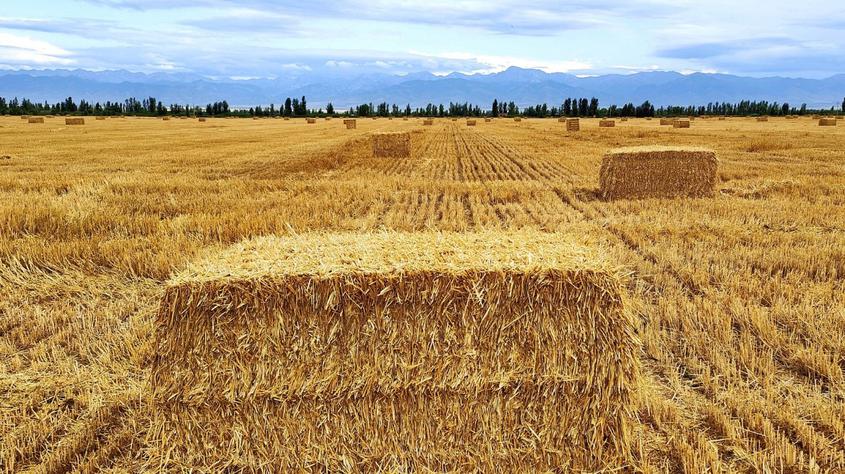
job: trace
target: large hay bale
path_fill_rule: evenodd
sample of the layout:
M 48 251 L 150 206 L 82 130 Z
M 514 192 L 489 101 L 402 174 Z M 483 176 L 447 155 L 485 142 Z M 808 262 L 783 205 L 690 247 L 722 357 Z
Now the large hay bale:
M 567 131 L 580 131 L 580 120 L 576 118 L 572 118 L 574 119 L 569 119 L 566 121 L 566 125 Z
M 315 471 L 332 472 L 472 472 L 495 467 L 506 472 L 593 471 L 625 465 L 630 459 L 630 421 L 638 370 L 635 323 L 623 307 L 621 278 L 605 253 L 583 237 L 532 232 L 504 233 L 491 231 L 479 234 L 441 233 L 326 234 L 260 238 L 240 244 L 187 268 L 167 285 L 156 321 L 156 349 L 151 371 L 152 465 L 164 471 L 269 472 Z
M 819 126 L 836 126 L 838 121 L 834 118 L 821 118 L 819 121 Z
M 670 126 L 674 125 L 674 119 L 668 118 L 661 118 L 660 121 L 660 125 L 663 126 Z
M 607 199 L 634 198 L 709 197 L 714 195 L 717 178 L 718 161 L 713 151 L 699 148 L 652 146 L 650 147 L 634 147 L 612 150 L 605 155 L 600 170 L 600 182 L 601 194 Z
M 316 123 L 316 119 L 314 118 L 307 118 L 306 120 L 307 124 L 314 124 Z
M 476 126 L 476 120 L 467 120 L 466 123 L 467 126 Z
M 85 125 L 85 119 L 81 117 L 67 117 L 69 118 L 65 118 L 65 125 L 69 125 L 73 126 L 78 125 Z
M 673 121 L 673 128 L 690 128 L 692 123 L 688 120 L 679 119 Z
M 346 129 L 356 129 L 357 127 L 357 121 L 354 119 L 346 119 L 342 121 L 346 127 Z
M 426 119 L 423 121 L 423 125 L 426 126 L 432 126 L 433 124 L 433 119 Z
M 599 125 L 600 128 L 608 128 L 615 127 L 615 121 L 613 120 L 606 120 L 602 119 L 604 120 L 600 120 Z
M 411 152 L 411 137 L 409 132 L 384 132 L 382 133 L 376 133 L 372 135 L 372 148 L 374 157 L 395 158 L 402 158 L 409 157 Z
M 29 117 L 28 119 L 28 123 L 31 124 L 43 124 L 46 122 L 45 121 L 44 117 Z

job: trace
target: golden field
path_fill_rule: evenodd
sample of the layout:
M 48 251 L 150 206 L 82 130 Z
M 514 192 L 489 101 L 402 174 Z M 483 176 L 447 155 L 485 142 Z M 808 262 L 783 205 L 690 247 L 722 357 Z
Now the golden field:
M 358 120 L 357 129 L 347 130 L 341 121 L 271 120 L 169 120 L 113 118 L 68 128 L 61 117 L 32 125 L 15 117 L 0 117 L 0 161 L 0 424 L 0 469 L 9 472 L 133 472 L 151 468 L 147 460 L 163 456 L 149 440 L 148 380 L 155 351 L 154 320 L 168 278 L 199 257 L 252 237 L 320 231 L 510 231 L 522 229 L 579 234 L 602 244 L 627 273 L 627 307 L 635 314 L 642 346 L 633 431 L 634 455 L 627 472 L 845 472 L 845 126 L 821 127 L 813 119 L 697 119 L 688 130 L 659 126 L 660 120 L 634 119 L 601 129 L 598 120 L 581 120 L 581 132 L 567 132 L 558 120 L 502 119 L 470 126 L 441 118 L 425 128 L 421 120 Z M 607 149 L 636 145 L 683 145 L 714 149 L 719 159 L 719 181 L 715 198 L 603 201 L 597 191 L 600 163 Z M 374 132 L 411 132 L 411 158 L 374 160 L 369 138 Z

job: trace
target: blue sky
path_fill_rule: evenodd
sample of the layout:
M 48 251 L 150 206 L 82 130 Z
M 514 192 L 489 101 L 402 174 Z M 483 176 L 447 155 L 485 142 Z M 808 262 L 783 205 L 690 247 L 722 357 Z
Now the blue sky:
M 845 72 L 845 7 L 840 0 L 630 0 L 504 1 L 468 0 L 391 1 L 385 0 L 296 0 L 3 0 L 0 9 L 0 69 L 50 68 L 123 69 L 139 72 L 187 72 L 213 77 L 275 77 L 299 73 L 381 72 L 488 73 L 515 66 L 586 75 L 657 70 L 718 72 L 754 76 L 824 77 Z

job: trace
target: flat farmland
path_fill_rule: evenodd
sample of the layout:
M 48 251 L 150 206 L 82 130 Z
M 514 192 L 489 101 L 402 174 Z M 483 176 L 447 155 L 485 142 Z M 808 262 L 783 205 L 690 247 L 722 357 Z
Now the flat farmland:
M 199 257 L 252 237 L 326 231 L 510 231 L 521 229 L 582 234 L 601 244 L 626 272 L 626 308 L 636 316 L 641 368 L 632 434 L 636 450 L 629 470 L 647 472 L 843 472 L 845 463 L 845 126 L 819 128 L 817 120 L 772 118 L 767 122 L 738 118 L 693 120 L 689 130 L 660 126 L 660 120 L 633 119 L 600 129 L 598 120 L 582 119 L 580 132 L 569 132 L 558 120 L 500 119 L 467 127 L 464 120 L 437 119 L 428 127 L 419 119 L 358 119 L 357 129 L 347 130 L 341 120 L 265 119 L 162 120 L 142 118 L 86 119 L 85 126 L 65 126 L 63 118 L 47 118 L 44 124 L 30 124 L 16 117 L 0 117 L 0 314 L 0 467 L 6 471 L 63 472 L 140 471 L 155 454 L 149 441 L 148 383 L 154 351 L 154 321 L 168 278 Z M 598 191 L 599 166 L 607 149 L 638 145 L 679 145 L 711 148 L 720 159 L 716 197 L 703 199 L 601 200 Z M 413 140 L 410 159 L 372 158 L 371 133 L 409 131 Z

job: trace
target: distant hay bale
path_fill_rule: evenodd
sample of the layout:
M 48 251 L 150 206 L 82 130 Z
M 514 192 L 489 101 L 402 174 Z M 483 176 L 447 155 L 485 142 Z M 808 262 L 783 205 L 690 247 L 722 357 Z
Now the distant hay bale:
M 46 123 L 44 117 L 32 117 L 28 118 L 28 123 L 31 124 L 42 124 Z
M 67 117 L 69 118 L 65 118 L 65 125 L 75 126 L 78 125 L 85 125 L 85 119 L 81 117 Z
M 627 122 L 629 119 L 627 117 L 623 117 L 619 120 L 622 122 Z
M 164 116 L 160 118 L 162 119 L 160 120 L 165 121 L 170 121 L 172 117 Z
M 646 117 L 645 120 L 650 121 L 654 120 L 653 119 L 652 117 Z
M 573 131 L 575 132 L 580 131 L 580 120 L 576 118 L 574 118 L 566 120 L 566 125 L 567 131 Z
M 818 120 L 822 119 L 822 116 L 818 115 L 813 115 L 812 118 L 812 120 Z
M 346 127 L 346 129 L 356 129 L 357 127 L 357 121 L 353 119 L 345 119 L 343 122 Z
M 492 119 L 490 118 L 485 118 L 484 121 L 486 123 L 492 122 Z
M 433 124 L 433 119 L 426 119 L 423 121 L 423 125 L 426 126 L 432 126 Z
M 316 119 L 314 118 L 307 118 L 306 120 L 307 124 L 314 124 L 316 123 Z
M 23 120 L 27 120 L 31 117 L 28 115 L 22 115 L 19 117 Z
M 197 119 L 199 120 L 197 121 L 201 122 L 205 122 L 208 120 L 205 118 L 201 118 L 203 117 Z
M 290 117 L 284 117 L 283 120 L 285 121 L 289 121 L 290 119 Z
M 599 121 L 599 127 L 604 128 L 608 128 L 615 127 L 615 121 L 613 120 L 604 120 L 604 119 Z
M 558 120 L 559 123 L 565 123 L 567 122 L 567 118 L 565 117 L 559 117 Z
M 660 121 L 660 125 L 663 126 L 670 126 L 674 125 L 674 119 L 668 118 L 661 118 Z
M 472 126 L 472 127 L 476 126 L 476 120 L 467 120 L 466 123 L 467 126 Z
M 768 122 L 769 120 L 769 118 L 764 116 L 760 116 L 762 117 L 757 117 L 756 120 L 758 122 Z
M 599 179 L 601 192 L 605 199 L 622 199 L 690 197 L 710 197 L 714 195 L 717 178 L 718 161 L 713 151 L 699 148 L 654 146 L 650 147 L 634 147 L 612 150 L 606 154 L 602 162 Z
M 106 117 L 104 116 L 99 116 L 95 117 L 95 120 L 100 121 L 105 121 L 106 119 Z
M 717 120 L 721 121 L 725 121 L 726 119 L 726 117 L 722 116 L 717 118 L 719 119 Z
M 455 122 L 459 119 L 456 118 L 452 118 L 451 121 Z
M 410 119 L 407 117 L 403 117 L 402 119 L 403 121 L 407 121 Z
M 819 120 L 819 126 L 836 126 L 837 124 L 837 119 L 833 118 L 822 118 L 820 119 Z
M 350 233 L 265 237 L 247 241 L 193 264 L 167 283 L 155 321 L 155 346 L 150 378 L 152 464 L 162 471 L 235 472 L 467 472 L 471 466 L 494 466 L 503 472 L 594 472 L 630 463 L 632 420 L 639 369 L 636 323 L 623 304 L 623 278 L 604 250 L 580 236 L 525 231 L 488 233 Z
M 402 158 L 409 157 L 411 153 L 411 135 L 407 132 L 385 132 L 383 133 L 377 133 L 372 135 L 372 142 L 373 156 L 379 158 Z
M 518 117 L 513 118 L 514 122 L 521 122 L 522 120 L 522 118 Z
M 325 121 L 330 121 L 333 119 L 330 117 L 325 117 Z
M 695 117 L 689 117 L 688 119 L 689 121 L 693 121 L 697 118 Z
M 673 128 L 690 128 L 692 123 L 688 120 L 679 119 L 673 121 Z

